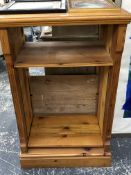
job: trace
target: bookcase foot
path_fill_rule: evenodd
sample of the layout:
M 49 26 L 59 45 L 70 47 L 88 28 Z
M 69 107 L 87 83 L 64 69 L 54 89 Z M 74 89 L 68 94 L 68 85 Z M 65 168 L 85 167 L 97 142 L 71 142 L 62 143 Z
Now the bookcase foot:
M 20 159 L 22 169 L 23 168 L 55 168 L 65 167 L 69 168 L 76 167 L 107 167 L 111 166 L 111 155 L 104 156 L 100 156 L 78 157 L 44 157 L 41 155 L 35 155 L 21 154 Z

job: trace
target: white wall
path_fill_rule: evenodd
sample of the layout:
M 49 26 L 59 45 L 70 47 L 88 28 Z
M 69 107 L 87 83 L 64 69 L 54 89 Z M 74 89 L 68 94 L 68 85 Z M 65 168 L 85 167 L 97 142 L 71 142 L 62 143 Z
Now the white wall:
M 130 12 L 131 12 L 131 0 L 122 0 L 122 8 Z
M 128 80 L 129 67 L 131 52 L 131 39 L 128 38 L 131 37 L 131 24 L 129 24 L 127 30 L 125 44 L 124 50 L 122 58 L 122 62 L 121 67 L 119 81 L 117 95 L 115 110 L 113 126 L 113 133 L 131 133 L 131 118 L 123 118 L 124 110 L 123 112 L 122 107 L 125 101 L 126 95 L 127 82 Z M 131 0 L 123 0 L 122 3 L 122 8 L 123 8 L 131 12 Z

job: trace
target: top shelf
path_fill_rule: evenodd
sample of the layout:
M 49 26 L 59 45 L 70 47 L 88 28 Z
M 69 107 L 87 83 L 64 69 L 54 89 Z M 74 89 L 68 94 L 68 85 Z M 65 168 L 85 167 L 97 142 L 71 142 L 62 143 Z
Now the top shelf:
M 35 67 L 75 67 L 94 66 L 112 66 L 113 62 L 109 54 L 106 50 L 103 45 L 94 44 L 94 42 L 76 42 L 68 41 L 64 42 L 59 41 L 51 42 L 29 43 L 26 43 L 21 51 L 18 56 L 15 63 L 15 67 L 19 68 L 24 67 L 22 68 Z
M 0 15 L 0 27 L 2 28 L 11 27 L 38 26 L 53 26 L 73 25 L 83 25 L 110 24 L 127 24 L 131 21 L 131 17 L 130 13 L 126 12 L 126 11 L 119 8 L 115 9 L 102 9 L 104 10 L 98 9 L 90 9 L 83 12 L 82 13 L 79 9 L 76 13 L 76 8 L 75 10 L 75 14 L 73 9 L 68 9 L 68 12 L 66 13 L 50 13 L 28 14 L 24 14 L 14 15 L 8 14 L 4 15 Z

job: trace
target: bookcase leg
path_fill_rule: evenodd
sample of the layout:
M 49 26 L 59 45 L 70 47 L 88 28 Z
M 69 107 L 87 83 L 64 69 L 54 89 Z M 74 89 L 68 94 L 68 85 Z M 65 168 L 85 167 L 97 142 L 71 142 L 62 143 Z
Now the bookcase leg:
M 26 121 L 25 117 L 24 106 L 23 104 L 21 91 L 19 78 L 17 70 L 16 71 L 13 67 L 13 65 L 10 65 L 6 60 L 6 62 L 8 73 L 11 89 L 14 105 L 15 109 L 17 124 L 19 132 L 20 142 L 21 151 L 23 152 L 27 152 L 28 135 L 27 134 Z M 5 60 L 10 59 L 11 59 L 11 56 L 9 55 L 5 55 Z
M 106 44 L 110 54 L 113 60 L 113 67 L 111 67 L 109 71 L 109 75 L 107 89 L 108 89 L 106 99 L 106 103 L 105 114 L 103 132 L 103 137 L 105 145 L 105 149 L 107 152 L 107 147 L 110 148 L 106 144 L 111 137 L 112 124 L 113 120 L 115 104 L 116 99 L 116 95 L 118 83 L 120 67 L 122 54 L 123 50 L 125 34 L 126 30 L 126 25 L 114 25 L 112 29 L 112 32 L 110 32 L 110 36 L 108 36 L 107 41 L 108 41 Z M 108 29 L 110 30 L 109 27 Z
M 11 30 L 5 29 L 1 29 L 0 32 L 0 38 L 2 46 L 3 52 L 5 59 L 8 73 L 11 89 L 13 99 L 16 115 L 17 124 L 19 132 L 20 142 L 21 151 L 23 152 L 27 152 L 28 137 L 26 125 L 25 115 L 21 91 L 19 78 L 17 70 L 14 67 L 14 63 L 16 55 L 19 51 L 19 50 L 22 46 L 23 42 L 22 29 L 20 28 L 12 28 Z M 18 35 L 18 39 L 17 37 Z

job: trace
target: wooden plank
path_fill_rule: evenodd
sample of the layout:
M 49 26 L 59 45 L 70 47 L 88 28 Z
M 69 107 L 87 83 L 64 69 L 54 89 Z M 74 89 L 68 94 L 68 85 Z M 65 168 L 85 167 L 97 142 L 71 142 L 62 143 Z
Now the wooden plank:
M 23 104 L 21 91 L 19 79 L 17 70 L 15 69 L 14 68 L 14 61 L 16 56 L 14 51 L 11 45 L 10 44 L 10 39 L 14 36 L 11 36 L 10 35 L 8 30 L 4 29 L 2 30 L 0 30 L 0 38 L 2 42 L 2 46 L 6 63 L 8 73 L 11 89 L 12 94 L 13 98 L 13 100 L 15 108 L 16 118 L 19 132 L 20 140 L 20 145 L 22 153 L 27 151 L 27 133 L 25 119 L 24 109 Z M 17 40 L 14 40 L 11 42 L 15 44 L 15 42 Z M 12 35 L 13 35 L 13 28 L 12 30 Z M 19 35 L 21 35 L 20 32 Z M 14 31 L 15 33 L 15 30 Z
M 12 53 L 16 56 L 18 54 L 24 43 L 24 39 L 23 35 L 24 36 L 22 32 L 22 28 L 18 27 L 19 28 L 8 28 L 8 30 L 4 29 L 5 30 L 0 30 L 0 38 L 2 45 L 3 54 L 8 54 Z M 7 46 L 7 40 L 9 44 Z
M 23 46 L 25 42 L 25 36 L 24 38 L 23 28 L 19 27 L 16 27 L 12 28 L 8 28 L 8 34 L 10 37 L 9 38 L 10 46 L 12 50 L 12 53 L 16 56 L 17 56 Z
M 34 167 L 38 168 L 47 167 L 51 168 L 55 167 L 104 167 L 111 166 L 111 156 L 101 156 L 83 157 L 61 157 L 47 158 L 41 157 L 38 155 L 33 157 L 27 154 L 21 154 L 20 159 L 22 168 L 30 168 Z
M 104 46 L 91 46 L 86 42 L 62 42 L 58 41 L 60 42 L 51 42 L 31 43 L 26 43 L 24 47 L 18 56 L 15 65 L 15 67 L 65 67 L 72 67 L 91 66 L 109 66 L 113 64 L 111 58 L 104 48 Z
M 5 55 L 6 64 L 8 73 L 9 80 L 10 82 L 11 90 L 13 98 L 14 105 L 15 109 L 17 124 L 19 132 L 20 145 L 22 153 L 23 152 L 27 152 L 27 143 L 28 137 L 26 125 L 25 118 L 24 108 L 23 104 L 21 91 L 19 79 L 17 70 L 13 68 L 12 62 L 11 64 L 13 57 L 12 59 L 11 55 Z
M 104 144 L 104 149 L 105 155 L 109 155 L 111 152 L 111 138 L 106 139 L 106 142 Z
M 94 116 L 82 115 L 76 115 L 72 116 L 64 115 L 65 116 L 61 116 L 35 117 L 34 118 L 31 130 L 30 137 L 28 145 L 30 148 L 35 147 L 85 147 L 90 146 L 96 147 L 100 147 L 103 145 L 102 140 L 101 134 L 100 133 L 100 129 L 98 123 L 93 123 L 92 124 L 92 119 L 96 121 L 97 120 Z
M 108 141 L 110 139 L 111 135 L 112 125 L 114 113 L 115 102 L 116 100 L 116 95 L 118 83 L 119 74 L 120 66 L 121 62 L 122 50 L 121 51 L 117 50 L 118 46 L 118 41 L 119 31 L 121 27 L 121 25 L 118 25 L 113 27 L 113 35 L 111 37 L 110 51 L 111 57 L 112 55 L 114 66 L 110 68 L 109 72 L 108 85 L 108 91 L 106 99 L 106 103 L 105 114 L 103 130 L 103 136 L 104 142 Z M 119 42 L 120 46 L 119 48 L 121 48 L 121 42 L 120 44 Z M 125 36 L 120 36 L 123 38 Z M 105 148 L 106 150 L 106 146 L 105 144 Z M 126 24 L 125 27 L 126 29 Z M 124 35 L 124 33 L 122 34 Z
M 29 140 L 28 147 L 33 148 L 38 147 L 36 148 L 43 147 L 41 148 L 46 147 L 102 147 L 103 145 L 102 138 L 100 134 L 89 134 L 82 136 L 84 135 L 78 135 L 70 136 L 66 135 L 58 136 L 46 136 L 38 134 L 39 135 L 34 134 L 33 136 L 32 132 Z
M 2 50 L 3 54 L 10 54 L 11 51 L 10 48 L 8 35 L 8 31 L 5 29 L 1 30 L 3 29 L 0 29 L 0 38 Z
M 35 149 L 37 148 L 31 149 L 28 150 L 28 154 L 33 157 L 40 155 L 38 156 L 42 157 L 76 157 L 80 156 L 78 157 L 85 156 L 103 156 L 104 154 L 104 149 L 102 148 L 88 148 L 84 147 L 86 148 L 43 148 L 39 149 L 41 148 Z
M 115 26 L 111 25 L 107 25 L 105 28 L 104 33 L 105 39 L 105 43 L 107 51 L 110 53 L 110 51 L 112 43 L 113 27 Z
M 30 131 L 30 130 L 33 118 L 32 107 L 30 95 L 29 79 L 29 74 L 28 70 L 24 69 L 18 69 L 17 72 L 18 70 L 20 85 L 21 87 L 22 97 L 24 109 L 25 114 L 26 124 L 28 135 L 29 137 Z
M 33 107 L 34 111 L 34 115 L 37 116 L 41 114 L 65 114 L 63 113 L 72 114 L 77 114 L 75 113 L 82 114 L 94 114 L 96 113 L 94 108 L 91 105 L 90 103 L 90 105 L 86 104 L 87 105 L 83 104 L 74 104 L 70 105 L 72 104 L 67 105 L 63 104 L 52 104 L 52 107 L 51 104 L 47 105 L 41 105 L 41 102 L 36 102 L 32 105 L 34 105 Z M 94 101 L 93 104 L 95 103 Z
M 96 125 L 98 124 L 98 120 L 96 116 L 84 114 L 70 114 L 72 115 L 66 114 L 55 115 L 53 114 L 54 115 L 47 114 L 49 115 L 45 115 L 34 117 L 35 125 L 40 125 L 41 123 L 41 119 L 44 123 L 44 124 L 48 126 L 49 125 L 52 123 L 55 125 L 59 125 L 57 124 L 61 123 L 61 125 L 65 125 L 65 123 L 69 125 L 70 123 L 70 122 L 74 124 L 75 125 L 77 125 L 81 123 L 82 124 L 92 124 Z M 58 118 L 58 120 L 55 119 Z M 67 120 L 66 118 L 67 116 Z
M 102 67 L 101 69 L 100 67 L 100 71 L 99 84 L 99 93 L 98 108 L 97 113 L 99 124 L 101 131 L 102 133 L 103 131 L 103 124 L 104 120 L 105 108 L 106 99 L 106 95 L 108 92 L 107 88 L 108 76 L 109 68 L 107 67 Z
M 69 91 L 76 91 L 80 90 L 85 91 L 86 87 L 87 89 L 89 85 L 88 93 L 92 93 L 93 94 L 97 92 L 98 82 L 98 76 L 96 75 L 59 75 L 47 75 L 45 76 L 32 76 L 30 77 L 31 89 L 31 93 L 32 91 L 36 94 L 41 94 L 43 91 L 44 88 L 44 91 L 50 91 L 50 92 L 54 90 L 55 92 L 60 91 L 65 91 L 66 88 Z M 36 84 L 39 89 L 35 88 Z M 45 84 L 47 86 L 42 86 Z M 35 82 L 36 81 L 38 82 Z M 41 87 L 38 87 L 39 86 Z
M 40 14 L 22 14 L 14 15 L 16 14 L 11 15 L 11 14 L 2 15 L 0 19 L 0 27 L 18 27 L 23 26 L 21 27 L 28 26 L 50 26 L 75 25 L 79 25 L 98 24 L 126 24 L 130 22 L 131 20 L 131 15 L 127 12 L 126 11 L 119 8 L 117 10 L 113 10 L 109 11 L 108 9 L 106 10 L 97 9 L 89 10 L 85 13 L 79 13 L 81 12 L 76 13 L 72 13 L 68 11 L 68 12 L 63 14 L 59 13 L 55 13 L 45 14 L 46 13 Z
M 125 41 L 126 28 L 125 25 L 121 25 L 118 30 L 117 43 L 116 50 L 117 52 L 121 52 L 123 49 Z
M 86 135 L 87 133 L 89 134 L 100 133 L 100 129 L 98 123 L 98 122 L 95 116 L 81 115 L 60 115 L 56 116 L 51 115 L 53 116 L 35 117 L 34 118 L 32 126 L 31 134 L 35 135 L 44 136 L 49 136 L 47 135 L 54 136 L 62 136 L 67 135 L 74 136 L 75 134 L 78 135 Z M 39 128 L 39 130 L 36 129 Z M 94 122 L 96 123 L 93 123 Z
M 33 109 L 34 114 L 37 115 L 44 113 L 46 114 L 48 113 L 52 114 L 59 113 L 82 113 L 95 114 L 96 112 L 97 101 L 98 91 L 98 79 L 97 75 L 71 75 L 73 76 L 67 75 L 59 75 L 61 76 L 53 75 L 46 75 L 48 76 L 38 77 L 31 77 L 30 80 L 31 94 Z

